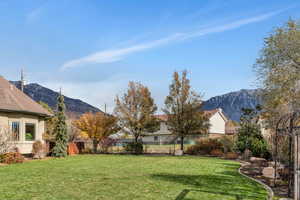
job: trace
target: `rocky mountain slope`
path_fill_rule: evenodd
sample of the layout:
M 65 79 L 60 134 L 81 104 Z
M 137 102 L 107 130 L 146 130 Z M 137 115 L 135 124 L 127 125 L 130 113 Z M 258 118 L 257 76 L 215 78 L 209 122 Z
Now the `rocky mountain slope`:
M 243 90 L 232 92 L 222 95 L 213 97 L 206 101 L 205 102 L 203 108 L 204 110 L 208 110 L 218 108 L 222 108 L 226 115 L 232 120 L 239 121 L 240 119 L 241 113 L 241 109 L 244 108 L 255 108 L 256 106 L 257 105 L 261 103 L 261 101 L 258 95 L 259 91 L 258 89 L 248 90 L 243 89 Z
M 24 89 L 24 93 L 31 97 L 33 99 L 38 102 L 41 101 L 48 104 L 52 109 L 56 109 L 56 106 L 58 94 L 59 93 L 52 90 L 42 86 L 36 83 L 33 83 L 25 85 Z M 69 114 L 73 114 L 78 115 L 88 112 L 100 112 L 101 110 L 93 106 L 78 99 L 73 99 L 65 96 L 65 101 L 66 109 Z M 20 88 L 20 82 L 16 81 L 10 81 L 19 88 Z
M 259 90 L 244 90 L 232 92 L 222 95 L 213 97 L 204 102 L 203 110 L 209 110 L 218 108 L 222 108 L 226 115 L 232 120 L 239 121 L 241 114 L 241 108 L 255 108 L 257 104 L 261 102 L 258 95 Z M 35 83 L 25 85 L 24 92 L 29 96 L 36 101 L 41 101 L 47 103 L 51 108 L 55 109 L 58 95 L 58 93 L 52 90 Z M 88 112 L 97 112 L 101 111 L 101 110 L 93 106 L 78 99 L 73 99 L 65 96 L 65 101 L 66 107 L 68 112 L 78 115 Z M 20 87 L 20 82 L 12 81 L 17 87 Z

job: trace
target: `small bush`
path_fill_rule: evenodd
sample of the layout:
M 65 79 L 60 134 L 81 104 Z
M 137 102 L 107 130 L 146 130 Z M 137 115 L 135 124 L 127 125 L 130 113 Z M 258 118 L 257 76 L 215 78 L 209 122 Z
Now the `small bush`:
M 234 152 L 229 152 L 225 154 L 225 158 L 228 159 L 233 159 L 234 160 L 238 158 L 238 154 Z
M 253 139 L 252 138 L 252 142 L 251 147 L 253 156 L 262 157 L 268 159 L 270 156 L 270 154 L 268 150 L 267 143 L 265 140 Z
M 45 145 L 40 141 L 35 141 L 32 146 L 32 150 L 33 158 L 38 159 L 44 158 L 46 154 L 46 149 L 47 149 L 46 145 Z
M 223 152 L 225 153 L 229 152 L 233 152 L 234 146 L 234 137 L 232 136 L 224 136 L 219 139 L 219 140 L 223 147 Z
M 212 151 L 217 149 L 221 151 L 222 151 L 223 147 L 222 143 L 217 139 L 209 138 L 205 138 L 207 139 L 202 139 L 198 141 L 195 145 L 191 146 L 187 149 L 185 153 L 192 155 L 209 155 Z
M 193 146 L 189 146 L 185 152 L 187 154 L 192 155 L 196 155 L 200 154 L 199 150 L 199 146 L 195 145 L 191 145 Z
M 212 156 L 218 157 L 222 157 L 223 156 L 223 152 L 219 149 L 215 149 L 211 151 L 210 154 Z
M 138 154 L 142 154 L 143 152 L 143 144 L 140 142 L 130 142 L 132 143 L 127 143 L 124 148 L 126 152 L 128 152 Z
M 81 153 L 82 154 L 92 154 L 93 152 L 94 151 L 90 148 L 87 147 L 83 149 Z
M 1 159 L 3 163 L 8 164 L 23 163 L 24 161 L 24 157 L 18 152 L 8 152 L 10 153 L 6 153 L 1 156 Z
M 79 151 L 76 144 L 73 142 L 72 142 L 68 144 L 68 155 L 74 155 L 79 154 Z
M 109 148 L 113 147 L 117 142 L 117 140 L 112 138 L 106 138 L 102 140 L 101 139 L 100 144 L 101 152 L 104 153 L 108 153 Z
M 4 161 L 4 154 L 0 154 L 0 163 L 3 163 Z

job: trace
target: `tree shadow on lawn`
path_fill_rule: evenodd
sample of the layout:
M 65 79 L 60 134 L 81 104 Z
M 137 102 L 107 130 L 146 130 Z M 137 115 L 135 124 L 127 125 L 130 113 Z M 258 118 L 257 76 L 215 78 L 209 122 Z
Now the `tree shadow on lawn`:
M 191 191 L 196 192 L 200 192 L 213 194 L 226 196 L 230 196 L 235 199 L 263 199 L 261 198 L 267 195 L 256 187 L 244 177 L 239 177 L 236 173 L 229 171 L 225 171 L 220 174 L 206 175 L 190 175 L 170 174 L 166 173 L 156 174 L 152 174 L 151 177 L 158 180 L 171 182 L 178 183 L 184 185 L 189 186 L 189 188 L 184 190 L 177 196 L 176 200 L 183 200 L 187 194 Z
M 243 200 L 245 197 L 245 196 L 239 195 L 233 195 L 228 193 L 222 192 L 213 192 L 205 190 L 188 189 L 184 189 L 176 198 L 175 200 L 196 200 L 196 199 L 188 197 L 185 197 L 189 194 L 188 193 L 192 192 L 196 192 L 207 193 L 215 195 L 219 195 L 232 197 L 231 199 L 239 200 Z M 254 196 L 246 196 L 248 198 L 254 199 L 258 199 L 258 197 Z

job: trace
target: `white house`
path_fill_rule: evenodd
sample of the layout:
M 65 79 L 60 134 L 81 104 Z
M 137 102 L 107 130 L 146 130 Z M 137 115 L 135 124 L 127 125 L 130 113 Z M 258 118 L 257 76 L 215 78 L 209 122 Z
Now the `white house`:
M 51 115 L 48 111 L 25 94 L 8 81 L 1 76 L 0 77 L 0 127 L 3 132 L 4 129 L 13 135 L 17 147 L 21 153 L 26 154 L 31 153 L 32 149 L 32 144 L 38 140 L 43 141 L 42 136 L 45 130 L 45 125 L 44 121 L 46 117 Z
M 203 112 L 208 116 L 210 125 L 209 132 L 209 137 L 218 137 L 226 134 L 226 124 L 229 120 L 228 119 L 223 112 L 221 108 L 205 111 Z M 146 134 L 143 138 L 143 142 L 146 143 L 157 143 L 162 144 L 173 143 L 173 142 L 178 139 L 173 135 L 171 133 L 168 129 L 167 125 L 166 124 L 167 116 L 165 115 L 157 115 L 157 116 L 160 120 L 160 129 L 156 132 L 150 134 Z M 186 138 L 192 140 L 199 137 L 204 137 L 201 135 L 197 136 L 190 136 Z

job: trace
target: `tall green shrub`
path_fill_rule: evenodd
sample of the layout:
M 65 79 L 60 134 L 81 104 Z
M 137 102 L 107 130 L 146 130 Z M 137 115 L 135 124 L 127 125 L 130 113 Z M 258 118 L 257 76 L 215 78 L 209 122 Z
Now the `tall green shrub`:
M 66 157 L 67 155 L 68 138 L 66 120 L 65 113 L 65 109 L 64 98 L 62 94 L 60 94 L 58 98 L 57 111 L 56 115 L 57 119 L 56 125 L 54 131 L 56 135 L 55 140 L 55 145 L 52 151 L 53 156 L 58 157 Z
M 239 128 L 237 138 L 235 142 L 235 150 L 240 152 L 242 153 L 247 149 L 251 151 L 253 156 L 260 157 L 264 157 L 268 158 L 269 154 L 266 141 L 263 137 L 261 131 L 261 129 L 258 123 L 258 111 L 256 110 L 248 109 L 244 109 L 242 110 L 243 114 L 241 118 L 241 127 Z

